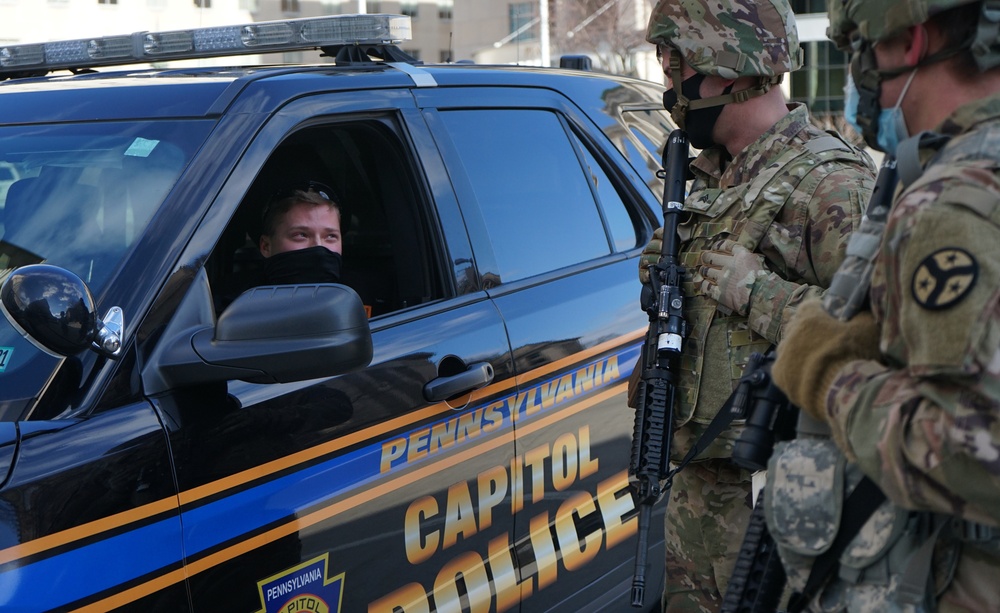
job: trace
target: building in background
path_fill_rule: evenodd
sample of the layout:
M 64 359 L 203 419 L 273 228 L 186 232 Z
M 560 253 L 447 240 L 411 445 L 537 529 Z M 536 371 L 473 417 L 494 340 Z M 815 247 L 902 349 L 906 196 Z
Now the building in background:
M 255 20 L 245 0 L 0 0 L 0 45 L 42 42 L 124 34 L 140 31 L 162 31 L 243 23 Z
M 663 77 L 650 45 L 644 41 L 644 31 L 654 0 L 538 0 L 516 1 L 488 0 L 35 0 L 0 0 L 0 45 L 129 33 L 144 30 L 155 31 L 337 14 L 362 13 L 388 13 L 409 15 L 412 19 L 413 39 L 402 44 L 403 51 L 425 62 L 465 61 L 536 66 L 559 64 L 559 58 L 566 55 L 587 55 L 594 69 L 630 75 L 659 82 Z M 805 65 L 782 84 L 790 100 L 805 102 L 822 124 L 852 133 L 842 120 L 847 57 L 825 38 L 827 0 L 792 0 L 805 57 Z M 311 62 L 324 60 L 308 52 L 256 56 L 257 62 Z

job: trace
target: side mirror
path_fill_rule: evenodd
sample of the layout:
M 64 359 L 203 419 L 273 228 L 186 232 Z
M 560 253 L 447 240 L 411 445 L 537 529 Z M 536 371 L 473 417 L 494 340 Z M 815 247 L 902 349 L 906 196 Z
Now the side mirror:
M 357 294 L 347 286 L 332 284 L 257 287 L 245 292 L 229 305 L 216 321 L 212 315 L 211 296 L 205 273 L 202 269 L 143 369 L 143 381 L 146 392 L 152 394 L 187 386 L 238 379 L 255 383 L 286 383 L 339 375 L 367 366 L 373 357 L 372 337 L 363 304 Z
M 7 319 L 30 341 L 44 351 L 61 356 L 75 355 L 89 348 L 94 348 L 111 357 L 117 357 L 121 347 L 121 332 L 124 327 L 121 310 L 116 307 L 110 310 L 104 322 L 98 323 L 94 300 L 85 282 L 72 272 L 59 267 L 43 264 L 35 264 L 16 268 L 0 286 L 0 306 Z

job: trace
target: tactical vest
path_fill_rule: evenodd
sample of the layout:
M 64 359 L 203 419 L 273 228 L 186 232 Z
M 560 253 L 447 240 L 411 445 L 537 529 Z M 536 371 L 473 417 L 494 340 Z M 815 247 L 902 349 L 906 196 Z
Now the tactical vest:
M 828 163 L 857 163 L 857 151 L 832 132 L 807 140 L 802 146 L 788 146 L 767 167 L 749 182 L 725 189 L 706 186 L 704 179 L 697 179 L 684 205 L 685 212 L 692 216 L 677 229 L 682 242 L 680 260 L 686 271 L 684 286 L 687 333 L 683 346 L 677 387 L 679 401 L 675 411 L 675 430 L 670 459 L 677 461 L 694 445 L 735 388 L 752 353 L 765 353 L 772 344 L 767 338 L 751 330 L 746 317 L 721 313 L 716 302 L 697 293 L 702 279 L 698 272 L 702 252 L 713 248 L 729 237 L 749 250 L 756 251 L 782 208 L 788 206 L 806 206 L 805 202 L 789 202 L 788 198 L 806 181 L 817 181 L 827 175 L 812 170 Z M 742 421 L 735 421 L 733 427 L 722 433 L 700 454 L 698 458 L 729 457 L 742 429 Z M 773 262 L 765 255 L 770 271 L 785 271 L 788 267 L 785 262 Z M 788 173 L 792 164 L 809 169 L 801 173 Z M 779 193 L 783 198 L 767 197 Z
M 937 601 L 950 584 L 964 548 L 977 548 L 1000 560 L 1000 530 L 944 514 L 903 509 L 886 500 L 876 509 L 840 556 L 836 577 L 827 583 L 809 610 L 861 612 L 871 611 L 920 612 L 937 610 Z M 768 465 L 765 502 L 766 522 L 779 551 L 791 590 L 801 591 L 817 558 L 830 548 L 845 516 L 845 499 L 865 476 L 857 465 L 850 463 L 826 433 L 804 431 L 801 427 L 812 420 L 803 420 L 797 439 L 778 443 Z M 924 174 L 917 160 L 927 161 L 934 152 L 917 151 L 921 134 L 899 146 L 899 174 L 904 186 L 894 201 L 930 183 L 953 178 L 963 181 L 968 168 L 953 166 L 958 159 L 978 158 L 993 161 L 993 171 L 1000 174 L 1000 151 L 981 151 L 978 139 L 963 139 L 940 153 Z M 962 203 L 989 223 L 1000 226 L 1000 201 L 985 198 L 985 190 L 964 189 Z

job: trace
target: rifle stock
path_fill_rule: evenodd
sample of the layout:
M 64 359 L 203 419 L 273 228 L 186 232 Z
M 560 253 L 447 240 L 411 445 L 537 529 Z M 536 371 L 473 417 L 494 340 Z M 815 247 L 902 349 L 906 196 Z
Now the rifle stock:
M 684 202 L 689 149 L 687 134 L 681 130 L 674 130 L 669 135 L 664 149 L 662 161 L 665 179 L 663 198 L 663 235 L 660 262 L 650 268 L 650 284 L 642 289 L 641 306 L 650 318 L 641 360 L 642 375 L 633 431 L 632 452 L 629 471 L 639 509 L 637 554 L 631 596 L 632 607 L 642 607 L 644 598 L 649 525 L 653 506 L 670 488 L 672 475 L 668 469 L 676 387 L 677 364 L 686 327 L 683 315 L 683 269 L 680 265 L 677 229 Z

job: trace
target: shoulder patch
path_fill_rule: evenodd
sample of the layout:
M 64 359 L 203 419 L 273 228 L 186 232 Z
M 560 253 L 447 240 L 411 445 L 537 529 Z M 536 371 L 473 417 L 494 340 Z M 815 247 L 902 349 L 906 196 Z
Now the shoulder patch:
M 961 301 L 974 287 L 978 277 L 979 264 L 971 254 L 961 248 L 942 248 L 928 256 L 922 261 L 913 275 L 912 284 L 912 293 L 917 303 L 924 308 L 931 310 L 941 310 L 949 308 Z

